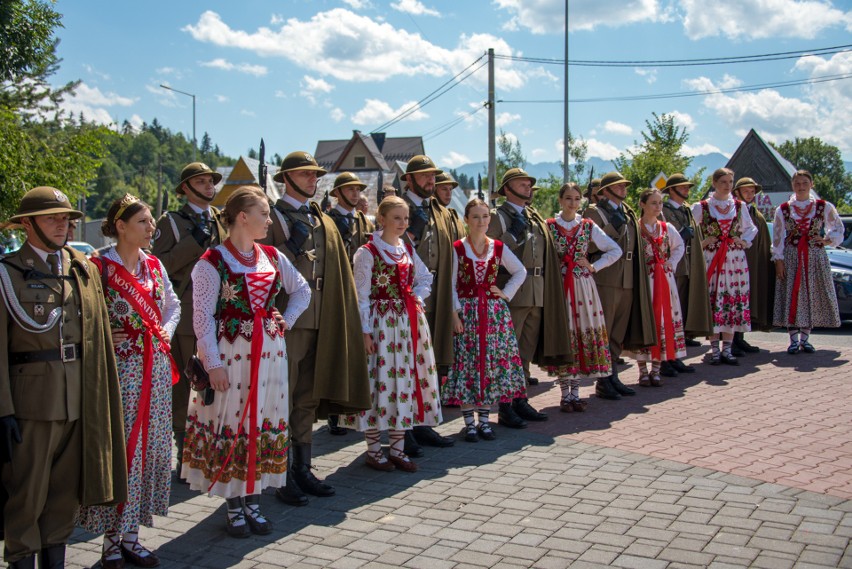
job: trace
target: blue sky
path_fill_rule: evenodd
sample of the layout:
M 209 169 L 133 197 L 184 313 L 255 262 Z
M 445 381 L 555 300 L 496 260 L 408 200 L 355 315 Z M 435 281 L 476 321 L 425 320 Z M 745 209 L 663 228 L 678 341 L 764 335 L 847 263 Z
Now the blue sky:
M 197 139 L 206 131 L 229 156 L 244 154 L 264 137 L 268 154 L 315 149 L 317 140 L 349 138 L 353 129 L 370 132 L 408 108 L 478 60 L 490 46 L 498 55 L 564 59 L 564 0 L 343 0 L 149 1 L 59 0 L 55 7 L 64 15 L 59 54 L 64 60 L 55 83 L 78 79 L 84 83 L 65 107 L 100 122 L 149 122 L 156 117 L 165 127 L 192 135 L 191 99 L 159 88 L 160 83 L 197 95 Z M 852 79 L 727 94 L 720 89 L 852 74 L 852 50 L 840 53 L 755 63 L 698 66 L 570 67 L 569 100 L 709 91 L 713 94 L 667 99 L 568 104 L 571 133 L 587 141 L 590 155 L 610 159 L 633 146 L 651 113 L 672 113 L 690 135 L 687 152 L 697 154 L 719 151 L 730 156 L 750 127 L 772 142 L 815 135 L 840 148 L 845 160 L 852 160 Z M 807 50 L 852 44 L 852 1 L 814 0 L 570 0 L 569 61 L 646 61 L 740 56 Z M 424 136 L 426 150 L 442 167 L 487 160 L 487 69 L 483 67 L 449 91 L 385 130 L 388 136 Z M 501 102 L 496 107 L 499 128 L 517 139 L 530 162 L 561 160 L 564 115 L 562 104 Z M 563 100 L 564 68 L 560 65 L 499 59 L 495 68 L 498 101 Z

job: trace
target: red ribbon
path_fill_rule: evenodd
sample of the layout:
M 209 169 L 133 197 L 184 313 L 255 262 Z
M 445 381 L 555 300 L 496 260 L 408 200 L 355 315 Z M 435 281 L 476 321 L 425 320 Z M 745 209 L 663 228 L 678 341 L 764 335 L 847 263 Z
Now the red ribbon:
M 676 352 L 670 288 L 666 275 L 665 264 L 668 259 L 663 249 L 664 240 L 667 234 L 667 225 L 657 222 L 660 229 L 660 237 L 655 237 L 646 230 L 643 223 L 642 232 L 643 236 L 651 244 L 654 256 L 654 263 L 652 267 L 654 284 L 653 295 L 653 310 L 657 331 L 658 339 L 661 335 L 661 329 L 665 331 L 666 349 L 666 360 L 672 360 L 676 358 Z M 654 361 L 662 360 L 659 340 L 651 349 L 651 356 Z
M 734 241 L 729 234 L 731 227 L 733 224 L 733 220 L 717 220 L 722 232 L 717 241 L 718 247 L 714 255 L 710 265 L 707 270 L 707 278 L 709 283 L 715 274 L 716 281 L 714 289 L 718 294 L 718 279 L 724 271 L 724 265 L 727 255 L 729 247 Z
M 809 258 L 810 226 L 810 219 L 806 218 L 802 218 L 796 224 L 799 235 L 799 241 L 797 245 L 797 269 L 793 284 L 792 296 L 789 309 L 788 322 L 790 325 L 794 325 L 797 314 L 798 304 L 798 297 L 801 285 L 802 275 L 808 268 Z
M 397 273 L 399 277 L 406 309 L 409 320 L 413 355 L 413 367 L 415 382 L 414 398 L 417 402 L 417 409 L 416 418 L 418 422 L 423 422 L 425 414 L 423 398 L 421 390 L 417 359 L 419 339 L 418 328 L 418 310 L 419 304 L 411 288 L 407 274 L 407 270 L 413 269 L 413 264 L 409 265 L 397 264 Z
M 565 239 L 568 249 L 562 258 L 562 262 L 565 269 L 565 274 L 563 280 L 563 289 L 565 294 L 568 298 L 572 309 L 572 318 L 574 322 L 574 336 L 577 340 L 580 372 L 587 375 L 589 372 L 585 359 L 584 351 L 582 348 L 582 338 L 576 295 L 574 276 L 574 270 L 577 265 L 575 258 L 576 251 L 575 247 L 577 235 L 582 225 L 582 222 L 569 231 L 554 222 L 551 225 L 555 226 Z

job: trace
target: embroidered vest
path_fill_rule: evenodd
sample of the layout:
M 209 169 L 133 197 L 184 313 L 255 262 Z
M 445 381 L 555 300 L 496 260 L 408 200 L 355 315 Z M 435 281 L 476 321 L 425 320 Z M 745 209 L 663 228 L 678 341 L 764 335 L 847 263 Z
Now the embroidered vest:
M 822 243 L 818 241 L 823 231 L 824 225 L 824 220 L 825 200 L 816 200 L 815 213 L 813 217 L 808 222 L 807 237 L 809 246 L 820 248 L 825 247 Z M 785 244 L 787 245 L 798 246 L 799 242 L 802 237 L 802 228 L 796 220 L 792 218 L 790 205 L 788 201 L 780 205 L 786 229 Z
M 399 315 L 406 313 L 406 306 L 405 297 L 412 294 L 411 290 L 414 279 L 414 264 L 409 262 L 404 263 L 390 264 L 386 262 L 373 242 L 370 242 L 363 246 L 372 254 L 374 259 L 371 280 L 371 287 L 370 298 L 373 302 L 379 315 L 383 316 L 390 310 Z M 413 248 L 406 242 L 406 248 L 410 258 L 413 254 Z
M 477 298 L 481 290 L 487 298 L 497 298 L 489 289 L 496 284 L 498 271 L 501 264 L 502 254 L 504 244 L 498 240 L 494 240 L 494 248 L 493 255 L 485 261 L 474 261 L 467 257 L 464 245 L 460 239 L 453 244 L 458 257 L 457 292 L 459 298 Z

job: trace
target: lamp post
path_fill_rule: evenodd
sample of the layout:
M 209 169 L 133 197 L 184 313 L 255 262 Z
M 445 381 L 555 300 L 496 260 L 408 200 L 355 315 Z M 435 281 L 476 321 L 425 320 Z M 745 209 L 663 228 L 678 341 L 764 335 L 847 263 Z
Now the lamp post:
M 160 87 L 165 89 L 179 93 L 188 96 L 192 98 L 192 102 L 193 124 L 192 130 L 193 136 L 193 162 L 197 161 L 196 160 L 197 143 L 196 142 L 196 95 L 176 89 L 167 85 L 161 84 Z

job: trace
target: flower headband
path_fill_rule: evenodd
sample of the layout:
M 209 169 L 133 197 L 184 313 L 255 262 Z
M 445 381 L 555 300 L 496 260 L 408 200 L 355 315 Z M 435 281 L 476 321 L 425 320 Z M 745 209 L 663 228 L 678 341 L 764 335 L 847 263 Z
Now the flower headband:
M 140 201 L 139 198 L 128 193 L 124 195 L 119 204 L 119 207 L 113 219 L 113 222 L 118 221 L 130 205 Z

